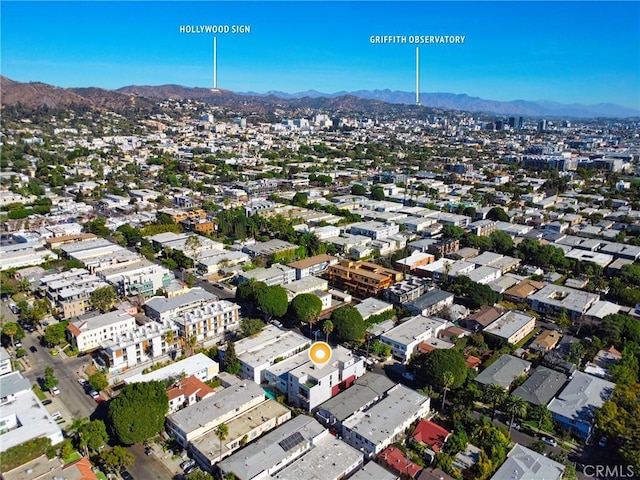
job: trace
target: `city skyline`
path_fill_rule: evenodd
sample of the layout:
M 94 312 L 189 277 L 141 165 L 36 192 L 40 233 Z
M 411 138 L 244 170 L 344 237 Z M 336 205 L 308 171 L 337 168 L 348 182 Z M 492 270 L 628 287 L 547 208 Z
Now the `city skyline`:
M 291 93 L 309 90 L 329 92 L 386 89 L 415 92 L 415 46 L 420 46 L 420 92 L 449 92 L 502 101 L 521 99 L 590 104 L 613 103 L 640 110 L 640 4 L 636 2 L 243 2 L 42 2 L 2 1 L 2 74 L 17 81 L 40 81 L 62 87 L 98 87 L 114 89 L 129 85 L 177 84 L 192 87 L 212 87 L 213 37 L 218 39 L 218 87 L 235 91 L 265 92 L 275 90 Z M 212 24 L 249 27 L 251 33 L 180 33 Z M 415 37 L 442 36 L 465 37 L 457 43 L 414 43 Z M 381 43 L 370 37 L 399 37 L 405 40 Z

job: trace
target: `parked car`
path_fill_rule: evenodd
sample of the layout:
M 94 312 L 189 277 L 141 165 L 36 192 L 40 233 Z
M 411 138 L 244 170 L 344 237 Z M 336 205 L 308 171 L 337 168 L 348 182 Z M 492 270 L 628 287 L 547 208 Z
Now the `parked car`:
M 520 430 L 521 426 L 518 423 L 514 421 L 512 425 L 508 419 L 506 422 L 507 427 L 508 426 L 512 426 L 511 427 L 516 430 Z
M 602 448 L 606 446 L 608 440 L 606 436 L 602 436 L 599 441 L 598 444 L 598 446 Z
M 99 397 L 99 393 L 97 391 L 93 390 L 92 389 L 89 393 L 90 396 L 94 399 L 98 398 Z
M 35 346 L 31 346 L 30 349 L 31 352 L 33 353 L 37 352 L 37 348 Z
M 134 478 L 127 470 L 123 470 L 120 472 L 120 476 L 121 476 L 123 480 L 134 480 Z
M 180 465 L 180 467 L 186 472 L 187 469 L 193 466 L 195 466 L 196 462 L 194 459 L 187 459 L 189 460 L 183 461 Z
M 541 441 L 553 447 L 557 447 L 558 445 L 557 441 L 555 439 L 548 437 L 543 437 L 545 436 L 541 437 Z
M 59 395 L 60 393 L 60 391 L 57 386 L 54 386 L 52 390 L 50 391 L 55 395 Z
M 184 470 L 185 474 L 187 474 L 187 475 L 191 473 L 195 470 L 198 469 L 198 465 L 195 465 L 195 464 L 191 466 Z
M 409 371 L 405 372 L 402 375 L 404 378 L 410 381 L 414 381 L 415 379 L 415 375 L 411 372 L 407 372 Z

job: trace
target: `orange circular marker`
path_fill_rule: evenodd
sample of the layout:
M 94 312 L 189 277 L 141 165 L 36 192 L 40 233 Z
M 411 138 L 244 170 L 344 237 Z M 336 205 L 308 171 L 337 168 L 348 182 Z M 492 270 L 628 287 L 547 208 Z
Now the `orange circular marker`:
M 330 346 L 327 343 L 320 341 L 313 342 L 309 350 L 309 358 L 316 367 L 320 368 L 326 365 L 330 360 L 332 355 L 332 351 Z

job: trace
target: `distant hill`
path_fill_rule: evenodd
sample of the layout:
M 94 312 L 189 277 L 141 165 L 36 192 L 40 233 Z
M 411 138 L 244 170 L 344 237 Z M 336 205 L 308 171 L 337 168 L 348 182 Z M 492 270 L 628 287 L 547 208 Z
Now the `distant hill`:
M 88 88 L 61 88 L 39 82 L 22 83 L 14 81 L 4 76 L 0 76 L 0 88 L 2 92 L 1 105 L 21 105 L 27 108 L 47 107 L 51 109 L 74 108 L 99 108 L 124 113 L 128 111 L 151 110 L 153 103 L 145 99 L 109 90 L 94 87 Z
M 45 107 L 56 109 L 74 107 L 107 109 L 121 113 L 150 111 L 158 101 L 170 99 L 189 99 L 226 107 L 239 113 L 272 113 L 278 109 L 285 110 L 290 114 L 303 115 L 307 109 L 320 109 L 336 114 L 366 115 L 393 114 L 422 115 L 443 110 L 456 110 L 503 115 L 516 115 L 539 117 L 578 117 L 582 118 L 605 117 L 621 118 L 639 116 L 640 112 L 613 104 L 582 105 L 578 104 L 563 104 L 541 100 L 536 102 L 521 100 L 503 102 L 483 99 L 462 94 L 440 93 L 421 93 L 421 107 L 415 106 L 415 94 L 409 92 L 385 90 L 364 90 L 326 94 L 313 90 L 290 94 L 278 91 L 272 91 L 262 94 L 250 92 L 238 93 L 223 89 L 195 88 L 171 84 L 156 86 L 128 86 L 115 90 L 96 88 L 61 88 L 39 82 L 21 83 L 0 75 L 3 105 L 21 105 L 28 108 Z
M 639 116 L 640 110 L 636 110 L 609 103 L 591 105 L 575 104 L 564 104 L 542 100 L 535 101 L 519 100 L 505 102 L 472 97 L 465 94 L 441 93 L 421 93 L 420 98 L 420 103 L 425 106 L 449 110 L 456 110 L 511 115 L 561 117 L 579 117 L 583 118 L 598 117 L 612 117 L 619 118 Z M 333 98 L 348 95 L 390 103 L 411 105 L 415 103 L 415 92 L 384 90 L 361 90 L 350 92 L 342 91 L 328 94 L 312 90 L 290 94 L 279 91 L 270 91 L 264 94 L 249 92 L 245 94 L 256 96 L 275 96 L 285 99 L 297 99 L 305 97 L 315 98 L 320 97 Z

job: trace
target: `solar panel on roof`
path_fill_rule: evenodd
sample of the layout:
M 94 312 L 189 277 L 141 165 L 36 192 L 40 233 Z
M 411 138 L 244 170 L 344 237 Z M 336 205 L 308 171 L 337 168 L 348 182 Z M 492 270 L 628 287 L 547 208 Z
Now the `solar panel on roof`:
M 295 432 L 278 443 L 286 451 L 290 450 L 301 443 L 305 441 L 303 437 L 300 432 Z

